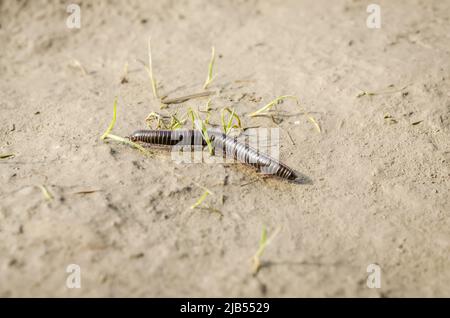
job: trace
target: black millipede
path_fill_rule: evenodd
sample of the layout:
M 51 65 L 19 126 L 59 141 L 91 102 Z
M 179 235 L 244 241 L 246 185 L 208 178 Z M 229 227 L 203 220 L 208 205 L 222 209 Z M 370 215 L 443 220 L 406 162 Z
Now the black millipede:
M 237 161 L 255 167 L 258 171 L 269 175 L 273 175 L 288 181 L 298 183 L 310 183 L 309 179 L 281 162 L 265 154 L 243 142 L 239 142 L 237 138 L 228 136 L 223 133 L 211 130 L 208 130 L 208 135 L 213 148 L 220 151 L 223 156 L 231 157 Z M 206 146 L 207 142 L 203 137 L 201 131 L 197 130 L 137 130 L 127 137 L 134 142 L 139 142 L 147 145 L 180 146 Z

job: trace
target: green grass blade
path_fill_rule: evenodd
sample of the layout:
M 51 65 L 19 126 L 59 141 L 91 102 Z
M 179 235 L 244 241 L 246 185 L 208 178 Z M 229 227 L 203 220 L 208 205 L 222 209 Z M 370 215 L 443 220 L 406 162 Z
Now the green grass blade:
M 116 97 L 114 102 L 113 111 L 113 118 L 110 124 L 105 132 L 100 138 L 101 140 L 110 139 L 133 146 L 135 148 L 146 154 L 152 154 L 152 153 L 140 145 L 131 141 L 131 140 L 112 134 L 111 133 L 112 129 L 114 128 L 117 116 L 117 97 Z
M 268 239 L 267 236 L 267 231 L 265 226 L 263 226 L 261 237 L 259 242 L 259 246 L 257 251 L 254 255 L 252 259 L 253 259 L 253 274 L 256 275 L 259 270 L 261 266 L 261 263 L 260 258 L 263 254 L 266 248 L 280 231 L 281 231 L 281 227 L 278 227 Z
M 101 140 L 105 139 L 107 136 L 112 130 L 114 126 L 116 121 L 117 107 L 117 96 L 114 101 L 113 110 L 113 117 L 111 122 L 104 134 L 100 137 Z
M 221 110 L 221 116 L 222 126 L 225 134 L 228 134 L 231 129 L 233 128 L 237 128 L 242 129 L 241 123 L 241 119 L 240 118 L 235 111 L 233 107 L 233 109 L 226 107 Z M 230 115 L 229 119 L 228 117 L 228 121 L 226 124 L 225 116 L 225 112 L 228 112 Z M 236 120 L 236 124 L 233 125 L 234 120 Z
M 203 86 L 203 89 L 207 89 L 207 88 L 213 80 L 213 72 L 215 61 L 215 49 L 216 48 L 212 47 L 211 57 L 208 68 L 208 75 L 206 80 Z
M 276 98 L 261 108 L 256 111 L 249 114 L 246 116 L 252 117 L 261 116 L 265 116 L 270 115 L 270 112 L 271 108 L 278 104 L 281 100 L 287 99 L 291 99 L 295 100 L 298 106 L 300 107 L 304 114 L 307 118 L 315 127 L 318 132 L 321 133 L 321 128 L 317 121 L 302 107 L 300 105 L 299 100 L 296 96 L 290 95 L 285 95 Z
M 247 115 L 250 117 L 260 116 L 263 115 L 267 115 L 271 108 L 276 105 L 281 101 L 285 99 L 292 99 L 297 100 L 299 99 L 295 96 L 291 95 L 285 95 L 276 98 L 261 108 L 256 111 Z
M 214 153 L 214 148 L 208 134 L 207 129 L 205 122 L 201 119 L 198 113 L 191 108 L 189 108 L 187 113 L 188 117 L 190 117 L 191 120 L 193 125 L 193 129 L 198 129 L 201 133 L 203 138 L 207 144 L 209 152 L 212 156 Z
M 315 119 L 311 116 L 305 111 L 305 114 L 310 122 L 313 123 L 313 124 L 318 132 L 321 133 L 321 128 L 320 126 Z
M 206 126 L 202 120 L 198 119 L 195 121 L 195 125 L 197 129 L 201 132 L 203 138 L 207 144 L 207 145 L 210 155 L 214 155 L 214 148 L 208 134 Z
M 191 118 L 190 119 L 192 123 L 192 129 L 195 129 L 195 125 L 196 115 L 194 110 L 190 107 L 187 112 L 187 116 Z
M 207 196 L 211 194 L 208 190 L 205 190 L 205 191 L 202 195 L 190 208 L 190 209 L 194 209 L 198 207 L 206 198 Z
M 153 153 L 147 149 L 140 145 L 126 138 L 121 137 L 116 135 L 110 134 L 108 134 L 107 137 L 108 138 L 131 146 L 139 150 L 145 154 L 152 155 Z
M 181 120 L 176 117 L 176 114 L 172 114 L 171 117 L 171 122 L 169 126 L 170 131 L 171 130 L 175 130 L 178 129 L 183 128 L 185 121 L 186 120 Z
M 267 229 L 264 225 L 263 228 L 259 244 L 260 247 L 265 246 L 265 245 L 267 241 Z

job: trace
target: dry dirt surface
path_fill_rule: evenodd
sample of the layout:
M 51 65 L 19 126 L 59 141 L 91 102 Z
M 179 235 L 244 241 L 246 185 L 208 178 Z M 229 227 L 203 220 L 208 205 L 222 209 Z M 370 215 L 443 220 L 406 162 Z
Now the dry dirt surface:
M 193 296 L 355 297 L 450 296 L 450 195 L 450 1 L 380 1 L 381 28 L 367 28 L 367 1 L 77 1 L 81 9 L 81 28 L 67 28 L 69 1 L 20 1 L 4 0 L 0 2 L 0 222 L 0 296 L 112 296 Z M 147 40 L 151 35 L 153 70 L 160 94 L 172 97 L 201 92 L 207 73 L 212 46 L 216 47 L 215 77 L 209 89 L 217 93 L 211 98 L 212 120 L 218 124 L 222 107 L 234 107 L 246 127 L 280 128 L 281 160 L 308 176 L 313 184 L 292 184 L 260 176 L 251 169 L 234 164 L 176 164 L 168 153 L 160 150 L 150 157 L 122 143 L 99 139 L 111 120 L 114 98 L 118 97 L 117 121 L 112 133 L 125 137 L 137 128 L 146 128 L 145 119 L 150 112 L 183 114 L 190 107 L 204 109 L 208 98 L 196 99 L 160 110 L 160 102 L 153 97 L 149 77 L 141 61 L 148 62 Z M 298 95 L 301 104 L 322 128 L 320 133 L 294 102 L 287 100 L 277 106 L 279 118 L 246 116 L 279 95 Z M 269 237 L 277 232 L 261 257 L 262 266 L 256 276 L 252 272 L 252 263 L 264 226 Z M 82 288 L 70 288 L 78 271 L 67 273 L 69 264 L 79 265 Z M 202 185 L 213 193 L 196 209 L 190 208 L 203 193 Z M 376 277 L 366 271 L 371 263 L 380 267 L 380 275 Z M 380 277 L 381 288 L 369 288 L 368 281 Z M 127 81 L 121 81 L 124 65 L 128 62 Z

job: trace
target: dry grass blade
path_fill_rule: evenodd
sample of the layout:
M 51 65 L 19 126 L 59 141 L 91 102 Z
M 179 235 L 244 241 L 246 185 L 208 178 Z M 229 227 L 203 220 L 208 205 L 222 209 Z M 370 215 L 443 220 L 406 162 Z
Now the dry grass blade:
M 394 118 L 389 114 L 388 113 L 384 115 L 383 119 L 384 119 L 386 123 L 390 124 L 394 124 L 398 123 L 397 119 Z
M 179 104 L 187 101 L 192 99 L 210 96 L 216 93 L 213 91 L 205 91 L 207 92 L 202 92 L 174 98 L 163 98 L 161 101 L 162 103 L 166 105 L 173 104 Z
M 11 158 L 15 157 L 15 154 L 11 153 L 7 154 L 0 154 L 0 159 L 4 159 Z
M 204 206 L 206 207 L 201 207 L 197 208 L 203 211 L 207 211 L 206 212 L 218 214 L 221 217 L 223 217 L 223 215 L 222 211 L 216 208 L 210 206 Z
M 47 201 L 49 201 L 53 200 L 53 196 L 51 194 L 44 185 L 40 185 L 39 187 L 41 190 L 44 197 Z
M 288 132 L 290 131 L 286 131 L 287 134 L 293 146 L 295 146 L 295 142 L 290 133 Z
M 388 89 L 372 92 L 374 91 L 368 91 L 357 88 L 361 91 L 356 97 L 359 98 L 365 96 L 372 96 L 386 94 L 392 94 L 403 91 L 404 90 L 409 86 L 409 84 L 397 89 Z M 389 86 L 391 87 L 395 86 L 393 85 Z
M 145 120 L 149 128 L 156 130 L 158 129 L 167 128 L 166 124 L 164 121 L 163 117 L 159 114 L 155 112 L 151 112 L 147 117 Z M 155 120 L 156 122 L 156 126 L 152 127 L 152 124 Z
M 149 38 L 148 43 L 148 66 L 145 66 L 145 68 L 147 72 L 150 79 L 153 95 L 158 100 L 157 83 L 153 73 L 152 53 L 151 48 L 151 38 Z
M 74 192 L 71 194 L 78 195 L 90 194 L 95 193 L 103 190 L 100 189 L 95 189 L 91 190 L 82 190 Z
M 207 88 L 213 80 L 213 72 L 215 60 L 215 49 L 216 48 L 212 47 L 211 52 L 211 59 L 208 68 L 208 75 L 206 80 L 203 86 L 203 89 L 207 89 Z
M 79 60 L 75 59 L 73 59 L 72 62 L 71 66 L 74 68 L 76 68 L 80 70 L 83 76 L 86 76 L 88 73 L 84 67 Z

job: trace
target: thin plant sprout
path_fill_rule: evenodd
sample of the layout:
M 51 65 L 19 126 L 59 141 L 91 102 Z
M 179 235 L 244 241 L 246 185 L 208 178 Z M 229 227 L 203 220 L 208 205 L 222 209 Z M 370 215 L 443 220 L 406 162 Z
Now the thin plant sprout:
M 207 131 L 206 126 L 202 120 L 202 135 L 205 140 L 206 140 L 209 151 L 212 156 L 214 153 L 214 147 L 213 147 Z
M 285 99 L 291 99 L 295 100 L 297 104 L 301 109 L 304 114 L 308 119 L 315 127 L 318 132 L 321 133 L 321 129 L 320 126 L 313 116 L 311 116 L 304 108 L 300 106 L 299 101 L 297 97 L 292 95 L 285 95 L 276 98 L 261 108 L 256 111 L 249 114 L 248 115 L 249 117 L 266 116 L 270 115 L 270 112 L 271 108 L 278 104 L 281 101 Z
M 191 119 L 193 126 L 193 128 L 199 130 L 201 133 L 203 138 L 207 144 L 210 154 L 213 155 L 214 153 L 214 148 L 208 134 L 206 125 L 204 121 L 200 119 L 200 117 L 197 112 L 195 112 L 192 108 L 188 108 L 188 115 Z
M 208 89 L 206 88 L 210 85 L 214 78 L 213 76 L 213 72 L 215 61 L 215 50 L 214 45 L 211 50 L 211 57 L 208 68 L 208 73 L 207 77 L 203 86 L 203 89 Z
M 210 190 L 204 186 L 201 185 L 191 178 L 188 178 L 190 183 L 192 183 L 204 191 L 202 195 L 190 208 L 191 209 L 193 209 L 198 208 L 201 203 L 206 199 L 208 195 L 214 195 L 214 193 Z M 181 175 L 180 175 L 176 172 L 174 172 L 174 175 L 181 179 L 185 179 L 188 177 Z M 219 210 L 209 207 L 204 207 L 209 210 L 213 210 L 217 211 L 221 214 L 222 214 Z
M 211 115 L 211 111 L 212 109 L 210 105 L 211 105 L 211 99 L 208 99 L 207 104 L 206 102 L 205 110 L 199 110 L 199 112 L 205 113 L 207 114 L 205 120 L 204 119 L 205 124 L 209 125 Z
M 249 114 L 247 115 L 250 117 L 263 116 L 268 115 L 271 108 L 278 104 L 281 101 L 285 99 L 291 99 L 298 100 L 296 96 L 290 95 L 283 95 L 285 96 L 280 96 L 276 98 L 261 108 L 256 111 Z
M 140 145 L 126 138 L 121 137 L 113 134 L 111 134 L 111 132 L 114 127 L 116 121 L 117 115 L 117 97 L 116 97 L 114 102 L 113 109 L 113 116 L 112 120 L 110 124 L 103 135 L 100 138 L 101 140 L 110 139 L 124 143 L 134 147 L 135 148 L 146 154 L 150 154 L 152 153 Z
M 225 134 L 227 134 L 234 128 L 242 129 L 240 117 L 236 114 L 235 110 L 227 107 L 226 107 L 221 110 L 221 116 L 222 126 Z M 226 123 L 225 116 L 225 112 L 227 112 L 231 115 Z M 236 124 L 233 125 L 234 120 L 236 120 Z
M 114 101 L 113 108 L 113 117 L 111 122 L 110 123 L 110 124 L 104 133 L 100 138 L 102 140 L 104 140 L 112 130 L 115 124 L 117 115 L 117 96 Z
M 179 129 L 183 127 L 185 122 L 186 122 L 186 119 L 181 119 L 181 120 L 177 118 L 176 114 L 172 114 L 171 117 L 171 122 L 169 127 L 172 131 L 173 130 Z
M 208 100 L 205 106 L 206 106 L 206 107 L 204 111 L 205 112 L 210 112 L 212 110 L 211 105 L 211 99 L 208 99 Z
M 262 256 L 266 248 L 272 241 L 275 237 L 281 231 L 281 227 L 278 227 L 268 239 L 267 234 L 267 230 L 265 226 L 263 226 L 263 227 L 260 240 L 258 249 L 254 255 L 252 259 L 253 261 L 253 274 L 255 274 L 256 275 L 261 267 L 261 263 L 260 259 Z
M 210 190 L 205 190 L 201 197 L 190 207 L 190 209 L 194 209 L 198 207 L 206 198 L 207 196 L 211 194 L 212 193 L 208 191 Z
M 214 193 L 212 191 L 205 187 L 199 184 L 193 180 L 191 180 L 195 185 L 204 190 L 204 192 L 200 198 L 190 207 L 190 209 L 194 209 L 198 207 L 207 197 L 209 195 L 214 195 Z
M 195 129 L 195 122 L 196 118 L 195 111 L 190 107 L 187 112 L 187 114 L 190 118 L 192 123 L 192 129 Z
M 147 71 L 151 84 L 153 95 L 156 99 L 159 99 L 158 95 L 157 86 L 157 82 L 154 76 L 153 71 L 152 55 L 151 46 L 151 38 L 149 38 L 148 41 L 148 66 L 145 66 L 146 71 Z
M 297 104 L 303 112 L 304 114 L 307 118 L 315 127 L 318 132 L 321 133 L 321 128 L 317 121 L 316 121 L 314 117 L 312 117 L 299 103 L 297 99 Z
M 110 134 L 108 134 L 106 138 L 111 139 L 122 143 L 127 144 L 137 149 L 146 154 L 151 154 L 151 152 L 149 150 L 138 144 L 129 140 L 129 139 L 121 137 L 116 135 Z

